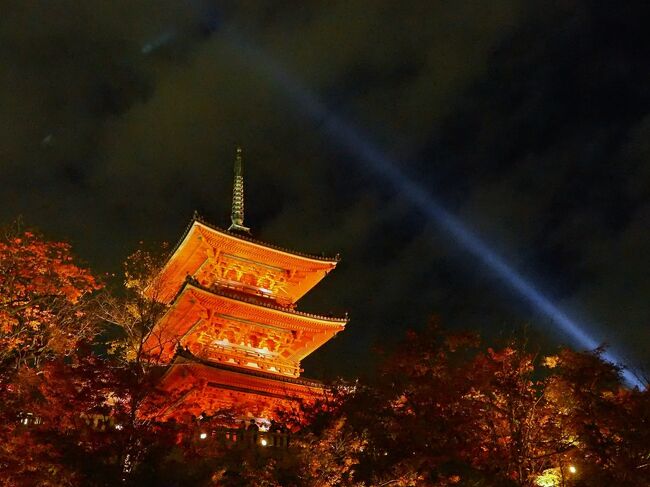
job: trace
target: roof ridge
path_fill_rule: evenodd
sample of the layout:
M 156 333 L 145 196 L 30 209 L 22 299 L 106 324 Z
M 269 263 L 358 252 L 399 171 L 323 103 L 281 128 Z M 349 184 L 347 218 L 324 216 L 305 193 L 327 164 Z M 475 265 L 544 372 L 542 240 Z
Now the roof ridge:
M 191 227 L 194 222 L 200 223 L 215 231 L 219 232 L 231 237 L 252 243 L 297 256 L 327 262 L 337 263 L 340 262 L 340 255 L 338 254 L 333 257 L 329 257 L 322 255 L 317 255 L 299 251 L 291 250 L 275 244 L 272 244 L 258 240 L 250 236 L 238 233 L 232 232 L 217 226 L 209 222 L 202 217 L 195 211 L 186 232 L 181 239 L 182 240 Z

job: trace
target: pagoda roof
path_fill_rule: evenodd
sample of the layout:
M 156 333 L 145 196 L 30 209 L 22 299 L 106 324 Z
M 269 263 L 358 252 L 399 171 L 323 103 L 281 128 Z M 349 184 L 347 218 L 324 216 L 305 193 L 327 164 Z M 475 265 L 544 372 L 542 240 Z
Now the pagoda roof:
M 307 378 L 285 376 L 248 368 L 243 368 L 227 364 L 214 362 L 202 359 L 182 349 L 179 349 L 172 365 L 176 364 L 193 362 L 214 369 L 224 370 L 241 375 L 261 378 L 267 380 L 307 387 L 318 389 L 323 389 L 324 385 L 321 381 Z
M 184 338 L 200 330 L 199 323 L 217 317 L 224 322 L 237 322 L 240 326 L 262 330 L 264 334 L 268 333 L 286 335 L 293 338 L 284 345 L 286 352 L 283 359 L 291 361 L 299 361 L 343 329 L 348 321 L 347 317 L 343 318 L 317 315 L 275 305 L 258 297 L 235 292 L 216 286 L 208 288 L 201 285 L 191 278 L 187 278 L 167 311 L 156 324 L 145 341 L 145 350 L 151 355 L 159 355 L 160 360 L 168 360 L 173 355 L 178 344 L 187 342 Z M 294 332 L 304 338 L 296 341 Z
M 155 293 L 150 286 L 148 293 L 161 302 L 170 302 L 186 275 L 193 275 L 200 270 L 210 256 L 218 256 L 221 252 L 230 258 L 245 262 L 249 265 L 279 271 L 285 271 L 293 277 L 285 286 L 285 292 L 292 302 L 296 301 L 316 284 L 338 264 L 340 257 L 327 257 L 298 252 L 257 240 L 247 235 L 223 229 L 207 222 L 195 214 L 175 247 L 170 254 L 159 275 L 160 288 Z
M 322 383 L 314 380 L 279 376 L 254 370 L 242 369 L 226 365 L 207 362 L 186 353 L 179 353 L 161 379 L 160 387 L 167 392 L 172 403 L 165 404 L 162 413 L 167 416 L 186 413 L 197 415 L 201 412 L 222 411 L 229 408 L 234 414 L 252 414 L 256 416 L 273 417 L 276 409 L 285 409 L 295 402 L 311 401 L 321 396 L 325 389 Z

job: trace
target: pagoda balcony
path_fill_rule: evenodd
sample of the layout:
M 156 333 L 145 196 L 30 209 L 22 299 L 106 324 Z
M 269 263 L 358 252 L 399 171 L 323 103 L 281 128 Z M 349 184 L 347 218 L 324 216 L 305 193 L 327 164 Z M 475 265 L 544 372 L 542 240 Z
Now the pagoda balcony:
M 247 368 L 256 369 L 291 377 L 298 377 L 302 371 L 298 363 L 283 360 L 278 358 L 277 354 L 247 347 L 224 345 L 214 343 L 202 347 L 200 352 L 195 355 L 212 362 L 217 362 L 241 366 Z
M 289 298 L 281 296 L 267 288 L 247 284 L 237 281 L 222 279 L 215 279 L 211 284 L 198 278 L 199 283 L 216 292 L 221 289 L 229 291 L 235 295 L 239 294 L 243 296 L 251 296 L 259 299 L 262 304 L 267 303 L 291 309 L 295 309 L 296 305 Z

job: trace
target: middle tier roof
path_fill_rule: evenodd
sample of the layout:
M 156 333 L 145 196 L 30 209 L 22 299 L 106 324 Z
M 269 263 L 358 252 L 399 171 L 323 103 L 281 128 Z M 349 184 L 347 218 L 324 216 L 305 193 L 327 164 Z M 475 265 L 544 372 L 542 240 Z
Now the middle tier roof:
M 147 338 L 144 348 L 146 353 L 162 362 L 170 362 L 179 346 L 186 348 L 208 360 L 219 361 L 236 364 L 243 367 L 252 367 L 283 375 L 299 376 L 299 362 L 345 327 L 347 319 L 315 315 L 272 304 L 257 297 L 219 287 L 206 288 L 194 280 L 187 279 L 165 314 L 158 322 Z

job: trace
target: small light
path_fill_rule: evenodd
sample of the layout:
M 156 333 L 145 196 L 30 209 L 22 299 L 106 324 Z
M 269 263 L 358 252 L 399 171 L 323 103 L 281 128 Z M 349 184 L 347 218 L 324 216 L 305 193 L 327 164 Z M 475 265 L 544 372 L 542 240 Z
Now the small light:
M 577 471 L 576 467 L 574 465 L 570 465 L 569 467 L 569 471 L 571 474 L 575 474 Z
M 199 437 L 201 438 L 199 439 L 203 439 L 202 440 L 207 438 L 207 433 L 203 432 L 204 433 L 200 433 Z
M 261 446 L 267 446 L 267 440 L 263 438 L 260 442 Z
M 116 424 L 115 427 L 116 430 L 122 430 L 123 428 L 124 427 L 120 424 Z

